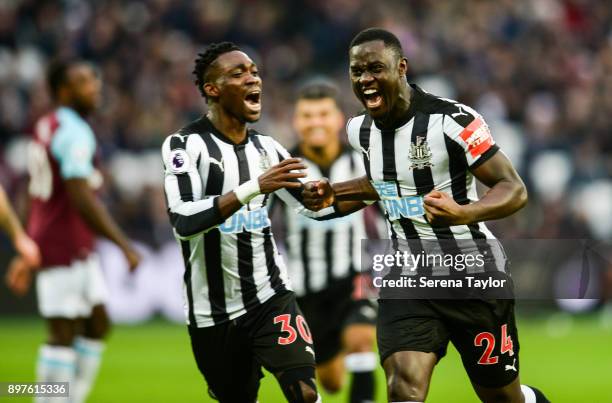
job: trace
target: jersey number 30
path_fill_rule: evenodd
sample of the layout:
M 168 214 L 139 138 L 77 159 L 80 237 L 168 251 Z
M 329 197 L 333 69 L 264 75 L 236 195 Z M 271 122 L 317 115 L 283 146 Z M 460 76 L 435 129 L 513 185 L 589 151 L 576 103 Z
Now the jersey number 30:
M 281 331 L 287 333 L 287 336 L 281 337 L 278 338 L 278 345 L 289 345 L 296 341 L 298 333 L 307 344 L 312 344 L 312 337 L 306 321 L 302 315 L 296 315 L 295 320 L 297 330 L 290 324 L 291 320 L 291 314 L 282 314 L 274 317 L 274 324 L 281 323 Z

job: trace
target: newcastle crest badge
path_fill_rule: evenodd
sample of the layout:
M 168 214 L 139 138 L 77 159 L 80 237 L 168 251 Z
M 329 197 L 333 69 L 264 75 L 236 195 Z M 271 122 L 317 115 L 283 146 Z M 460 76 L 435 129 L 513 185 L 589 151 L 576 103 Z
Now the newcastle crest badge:
M 432 161 L 431 163 L 432 154 L 425 137 L 420 136 L 416 136 L 416 143 L 411 143 L 409 153 L 409 158 L 411 162 L 410 169 L 422 169 L 433 166 Z
M 260 158 L 259 165 L 262 171 L 267 171 L 271 166 L 271 162 L 270 158 L 266 152 L 264 152 L 260 154 Z

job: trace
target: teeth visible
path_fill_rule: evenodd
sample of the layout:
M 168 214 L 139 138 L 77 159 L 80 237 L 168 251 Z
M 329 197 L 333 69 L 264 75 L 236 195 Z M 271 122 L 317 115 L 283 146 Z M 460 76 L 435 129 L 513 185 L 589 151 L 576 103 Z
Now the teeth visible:
M 365 96 L 366 95 L 370 95 L 373 94 L 377 92 L 375 89 L 368 89 L 364 91 Z

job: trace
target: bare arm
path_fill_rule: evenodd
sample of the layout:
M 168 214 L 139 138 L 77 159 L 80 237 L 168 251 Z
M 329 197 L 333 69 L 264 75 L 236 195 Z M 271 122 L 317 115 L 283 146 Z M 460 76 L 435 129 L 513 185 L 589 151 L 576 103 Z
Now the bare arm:
M 16 250 L 22 257 L 27 264 L 32 267 L 40 266 L 41 260 L 40 252 L 37 246 L 26 234 L 18 218 L 10 204 L 7 196 L 3 188 L 0 186 L 0 227 L 7 235 L 13 244 Z
M 458 225 L 475 223 L 483 221 L 503 218 L 512 214 L 522 208 L 527 202 L 527 192 L 523 182 L 507 157 L 501 152 L 497 152 L 492 157 L 472 171 L 475 177 L 491 189 L 478 201 L 471 204 L 459 205 L 448 194 L 434 190 L 424 197 L 424 202 L 427 218 L 433 225 Z
M 336 201 L 342 201 L 352 200 L 367 201 L 379 200 L 380 197 L 365 174 L 364 176 L 347 181 L 334 183 L 332 186 Z
M 139 264 L 139 257 L 124 234 L 111 216 L 106 208 L 98 199 L 85 178 L 74 178 L 65 180 L 64 184 L 71 204 L 75 207 L 84 221 L 97 233 L 107 238 L 117 245 L 123 252 L 128 260 L 131 269 L 133 269 Z
M 296 212 L 311 219 L 320 221 L 333 219 L 357 211 L 367 205 L 359 201 L 355 201 L 335 203 L 333 198 L 325 205 L 321 202 L 320 197 L 316 196 L 317 192 L 311 192 L 314 183 L 325 183 L 331 192 L 331 187 L 326 179 L 316 182 L 303 183 L 297 179 L 292 181 L 295 186 L 289 187 L 286 186 L 275 194 Z M 281 146 L 275 142 L 280 162 L 289 157 L 289 153 Z M 318 208 L 314 207 L 313 204 L 319 204 Z
M 503 152 L 497 152 L 493 157 L 472 171 L 475 177 L 481 182 L 490 188 L 484 196 L 477 202 L 466 206 L 469 214 L 474 217 L 475 222 L 502 218 L 511 215 L 525 206 L 528 200 L 528 194 L 524 183 L 514 168 L 511 162 Z
M 367 206 L 366 201 L 378 200 L 379 196 L 366 176 L 363 176 L 358 178 L 346 181 L 331 184 L 325 179 L 305 184 L 303 194 L 304 205 L 309 209 L 315 211 L 334 205 L 337 212 L 341 215 L 346 215 L 359 210 Z
M 2 231 L 6 233 L 10 240 L 14 242 L 14 241 L 18 235 L 24 232 L 22 227 L 16 215 L 9 202 L 4 189 L 0 186 L 0 227 Z

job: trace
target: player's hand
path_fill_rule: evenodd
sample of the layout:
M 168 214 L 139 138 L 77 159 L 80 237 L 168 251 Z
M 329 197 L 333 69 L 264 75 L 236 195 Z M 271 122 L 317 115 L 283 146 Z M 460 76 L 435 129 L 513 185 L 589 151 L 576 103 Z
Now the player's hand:
M 24 296 L 29 290 L 32 280 L 34 269 L 24 260 L 22 256 L 15 256 L 9 264 L 9 268 L 6 275 L 6 283 L 8 288 L 17 296 Z
M 450 196 L 446 193 L 434 190 L 423 197 L 427 221 L 432 225 L 437 226 L 441 226 L 460 225 L 469 223 L 469 217 L 465 216 L 464 208 L 460 205 Z
M 130 247 L 129 247 L 122 251 L 128 262 L 128 265 L 130 273 L 133 273 L 136 269 L 140 263 L 141 259 L 141 258 L 140 254 Z
M 306 208 L 313 211 L 318 211 L 334 204 L 335 200 L 335 194 L 331 185 L 327 179 L 323 178 L 322 180 L 307 182 L 304 186 L 302 193 L 303 203 Z
M 14 242 L 14 246 L 17 252 L 24 260 L 27 265 L 33 268 L 36 268 L 40 266 L 42 260 L 40 251 L 37 244 L 28 236 L 22 232 L 15 236 Z
M 260 190 L 261 194 L 268 194 L 282 188 L 292 188 L 299 189 L 303 184 L 297 179 L 306 177 L 306 174 L 302 172 L 290 172 L 295 171 L 305 170 L 306 166 L 301 162 L 302 160 L 298 158 L 288 158 L 270 168 L 258 178 Z

